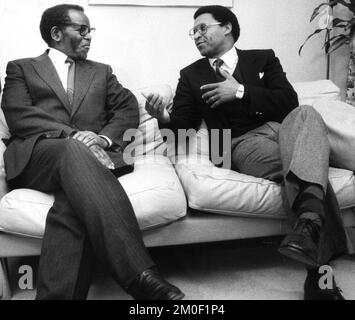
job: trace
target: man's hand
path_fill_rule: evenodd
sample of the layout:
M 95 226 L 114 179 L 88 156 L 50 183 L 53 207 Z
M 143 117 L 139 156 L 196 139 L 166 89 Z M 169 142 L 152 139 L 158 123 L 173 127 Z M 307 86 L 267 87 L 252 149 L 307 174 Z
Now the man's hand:
M 95 144 L 88 148 L 90 149 L 90 150 L 100 162 L 103 165 L 107 168 L 111 170 L 115 169 L 114 163 L 112 161 L 106 152 L 99 146 Z
M 167 106 L 165 102 L 164 104 L 163 97 L 156 93 L 152 93 L 147 96 L 144 96 L 146 100 L 146 103 L 145 108 L 150 115 L 155 118 L 159 121 L 163 123 L 169 123 L 170 121 L 170 116 L 167 110 Z
M 103 149 L 107 149 L 109 145 L 108 144 L 107 140 L 99 136 L 93 132 L 89 131 L 80 131 L 76 133 L 75 133 L 73 137 L 72 138 L 82 142 L 89 148 L 95 145 L 99 146 Z
M 205 85 L 200 88 L 203 92 L 202 97 L 211 108 L 215 108 L 220 105 L 226 102 L 236 99 L 236 93 L 238 88 L 240 84 L 235 78 L 226 71 L 222 69 L 220 69 L 221 74 L 227 79 L 222 82 L 214 83 Z

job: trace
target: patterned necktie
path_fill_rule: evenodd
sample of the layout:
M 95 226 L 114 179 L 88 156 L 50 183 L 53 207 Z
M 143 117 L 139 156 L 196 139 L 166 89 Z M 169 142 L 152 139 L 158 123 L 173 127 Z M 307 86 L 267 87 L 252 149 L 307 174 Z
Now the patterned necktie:
M 71 107 L 73 103 L 74 94 L 74 90 L 75 72 L 75 64 L 74 60 L 69 57 L 68 57 L 65 62 L 69 64 L 68 68 L 67 87 L 67 94 Z
M 221 73 L 220 69 L 223 64 L 224 63 L 222 59 L 218 59 L 215 61 L 216 71 L 216 77 L 218 82 L 226 81 L 225 80 L 225 78 Z

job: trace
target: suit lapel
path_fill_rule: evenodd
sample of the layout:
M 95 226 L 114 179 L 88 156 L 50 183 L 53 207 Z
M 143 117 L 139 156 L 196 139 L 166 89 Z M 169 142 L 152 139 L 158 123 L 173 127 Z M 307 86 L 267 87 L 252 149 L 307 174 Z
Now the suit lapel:
M 238 65 L 240 69 L 241 74 L 246 84 L 256 84 L 259 80 L 259 76 L 255 59 L 253 56 L 247 54 L 242 50 L 237 49 L 238 55 Z
M 63 105 L 68 111 L 70 113 L 71 109 L 67 95 L 65 91 L 56 70 L 47 53 L 44 54 L 35 59 L 32 63 L 34 68 L 38 74 L 49 87 L 51 87 Z
M 196 79 L 199 79 L 201 87 L 203 85 L 214 83 L 218 82 L 217 81 L 216 74 L 214 70 L 211 66 L 208 59 L 206 58 L 207 59 L 203 59 L 202 62 L 197 70 L 197 75 Z
M 71 116 L 73 116 L 80 106 L 93 80 L 95 73 L 95 71 L 93 67 L 84 61 L 78 61 L 76 62 L 75 79 L 75 84 L 74 97 L 72 109 Z

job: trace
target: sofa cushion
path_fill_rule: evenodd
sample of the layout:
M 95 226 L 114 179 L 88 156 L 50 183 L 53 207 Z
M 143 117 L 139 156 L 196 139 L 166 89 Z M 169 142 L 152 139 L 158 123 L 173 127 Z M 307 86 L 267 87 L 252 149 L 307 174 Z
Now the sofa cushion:
M 132 203 L 140 228 L 143 230 L 159 226 L 181 218 L 186 214 L 186 199 L 181 185 L 173 167 L 166 157 L 161 157 L 159 162 L 156 157 L 152 160 L 147 158 L 136 161 L 134 172 L 118 178 Z M 30 189 L 16 189 L 6 194 L 0 201 L 0 230 L 11 233 L 40 238 L 43 234 L 47 214 L 54 201 L 54 196 Z
M 173 96 L 171 87 L 167 85 L 155 85 L 157 86 L 148 87 L 135 90 L 132 90 L 138 101 L 140 117 L 140 123 L 138 129 L 134 130 L 130 130 L 130 133 L 134 138 L 133 142 L 129 144 L 125 150 L 125 154 L 133 158 L 140 158 L 146 155 L 150 156 L 157 155 L 157 156 L 166 155 L 166 146 L 160 132 L 157 120 L 148 114 L 145 108 L 147 94 L 152 92 L 160 94 L 163 98 L 164 103 L 169 104 L 172 100 Z
M 312 106 L 320 113 L 326 124 L 328 129 L 328 136 L 331 147 L 330 161 L 333 166 L 344 168 L 355 172 L 355 107 L 340 101 L 331 101 L 327 99 L 318 99 L 312 103 Z
M 230 170 L 216 167 L 207 159 L 180 159 L 175 167 L 187 196 L 189 207 L 202 211 L 219 213 L 229 215 L 254 217 L 253 216 L 273 217 L 282 215 L 282 208 L 281 189 L 276 183 L 263 179 L 257 178 Z
M 331 80 L 327 80 L 322 80 L 310 81 L 302 82 L 298 82 L 292 83 L 293 87 L 297 93 L 300 105 L 312 105 L 316 101 L 320 99 L 326 99 L 330 101 L 339 100 L 341 98 L 340 94 L 340 90 Z
M 282 218 L 285 216 L 282 206 L 281 186 L 268 180 L 239 173 L 228 169 L 218 168 L 213 165 L 209 160 L 200 158 L 201 159 L 179 159 L 176 169 L 186 193 L 189 207 L 202 211 L 238 216 L 273 218 Z M 355 180 L 353 172 L 344 169 L 330 168 L 329 175 L 330 181 L 338 198 L 339 204 L 342 209 L 355 206 Z

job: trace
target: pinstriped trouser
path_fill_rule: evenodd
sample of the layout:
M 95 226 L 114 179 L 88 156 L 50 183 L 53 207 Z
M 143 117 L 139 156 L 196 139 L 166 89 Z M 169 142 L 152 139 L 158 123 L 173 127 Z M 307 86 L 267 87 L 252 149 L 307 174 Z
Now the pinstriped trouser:
M 22 174 L 15 181 L 11 181 L 11 185 L 17 188 L 22 187 L 35 189 L 44 192 L 53 192 L 56 200 L 47 217 L 39 268 L 37 291 L 37 299 L 86 299 L 90 284 L 91 271 L 95 257 L 108 268 L 115 280 L 124 287 L 138 275 L 146 269 L 154 265 L 144 245 L 139 227 L 131 204 L 124 190 L 113 174 L 101 164 L 83 143 L 72 139 L 44 139 L 37 142 L 29 163 Z

